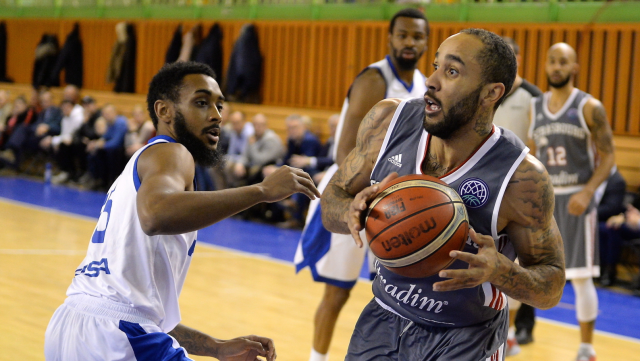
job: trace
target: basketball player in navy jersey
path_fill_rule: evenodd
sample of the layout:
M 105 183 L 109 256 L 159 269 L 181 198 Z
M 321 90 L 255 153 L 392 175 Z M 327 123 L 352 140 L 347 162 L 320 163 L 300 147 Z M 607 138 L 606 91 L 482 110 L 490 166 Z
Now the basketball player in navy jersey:
M 387 98 L 395 98 L 406 99 L 423 95 L 426 90 L 424 83 L 425 77 L 416 67 L 419 60 L 426 49 L 429 30 L 428 22 L 423 13 L 415 9 L 410 8 L 401 10 L 392 17 L 389 27 L 389 53 L 385 58 L 368 66 L 353 81 L 343 105 L 336 133 L 336 142 L 332 156 L 335 162 L 326 172 L 324 181 L 319 184 L 318 189 L 322 192 L 330 179 L 349 152 L 355 147 L 357 130 L 362 120 L 371 107 L 381 100 Z M 314 201 L 310 205 L 306 223 L 295 257 L 296 271 L 309 266 L 315 282 L 325 282 L 325 291 L 315 315 L 313 345 L 309 361 L 326 361 L 331 340 L 338 316 L 348 299 L 352 288 L 358 279 L 367 250 L 355 247 L 352 238 L 347 235 L 329 233 L 322 225 L 320 201 Z M 374 272 L 370 264 L 369 271 Z
M 222 341 L 180 324 L 178 300 L 195 247 L 197 231 L 259 203 L 279 201 L 299 191 L 313 199 L 320 195 L 308 174 L 299 169 L 282 167 L 258 184 L 246 187 L 210 192 L 194 192 L 195 164 L 210 165 L 214 163 L 220 133 L 221 111 L 224 99 L 210 66 L 193 62 L 177 62 L 163 67 L 151 81 L 147 98 L 149 112 L 158 134 L 134 154 L 122 173 L 110 188 L 85 258 L 76 271 L 64 304 L 57 309 L 50 322 L 45 335 L 45 358 L 50 361 L 129 360 L 190 360 L 186 353 L 214 357 L 220 360 L 257 360 L 260 355 L 271 361 L 276 358 L 273 341 L 265 337 L 249 336 Z
M 599 277 L 599 254 L 598 249 L 597 206 L 593 196 L 597 188 L 607 180 L 615 161 L 612 134 L 605 110 L 601 102 L 590 95 L 575 88 L 574 82 L 578 69 L 576 51 L 567 43 L 556 43 L 548 49 L 545 67 L 551 91 L 531 101 L 531 123 L 530 136 L 535 142 L 536 156 L 548 169 L 555 193 L 555 217 L 564 241 L 566 261 L 566 278 L 571 281 L 576 297 L 576 313 L 581 333 L 581 343 L 576 361 L 596 361 L 596 355 L 592 345 L 593 332 L 598 311 L 598 299 L 592 277 Z
M 443 41 L 436 54 L 433 72 L 426 81 L 427 91 L 423 98 L 382 100 L 370 110 L 359 129 L 356 146 L 331 180 L 322 198 L 324 224 L 330 231 L 351 234 L 358 245 L 363 245 L 360 235 L 367 206 L 382 186 L 399 175 L 424 174 L 438 177 L 464 196 L 472 230 L 463 251 L 452 251 L 453 264 L 437 274 L 426 278 L 407 278 L 391 272 L 376 261 L 377 276 L 373 283 L 374 298 L 364 309 L 353 332 L 346 360 L 503 360 L 508 328 L 507 295 L 542 309 L 553 307 L 560 299 L 565 280 L 563 246 L 553 215 L 554 202 L 553 189 L 544 166 L 528 153 L 528 149 L 513 133 L 492 124 L 494 112 L 511 88 L 515 77 L 516 63 L 513 51 L 499 36 L 481 29 L 467 29 Z M 513 262 L 517 255 L 521 264 Z

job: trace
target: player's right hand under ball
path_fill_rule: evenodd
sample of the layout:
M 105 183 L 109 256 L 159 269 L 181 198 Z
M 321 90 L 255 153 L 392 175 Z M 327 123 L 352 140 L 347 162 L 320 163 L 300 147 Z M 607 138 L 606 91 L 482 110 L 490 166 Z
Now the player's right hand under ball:
M 302 193 L 311 199 L 320 198 L 321 194 L 317 189 L 312 179 L 307 173 L 300 169 L 284 165 L 267 176 L 260 185 L 266 198 L 265 202 L 274 202 L 282 200 L 290 196 L 295 193 Z
M 363 246 L 363 242 L 360 236 L 360 232 L 364 227 L 364 219 L 367 213 L 367 209 L 371 201 L 373 201 L 381 189 L 389 182 L 397 178 L 398 178 L 398 173 L 394 172 L 384 178 L 381 182 L 365 188 L 355 196 L 349 207 L 347 218 L 347 224 L 357 246 L 361 248 Z

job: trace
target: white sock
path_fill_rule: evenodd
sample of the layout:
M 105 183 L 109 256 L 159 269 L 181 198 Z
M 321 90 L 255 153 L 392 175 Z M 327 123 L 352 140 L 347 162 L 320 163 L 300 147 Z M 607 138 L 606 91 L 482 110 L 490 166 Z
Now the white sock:
M 594 349 L 592 344 L 588 343 L 581 343 L 579 348 L 581 349 L 579 350 L 583 350 L 591 355 L 596 355 L 595 349 Z
M 312 348 L 310 356 L 309 361 L 328 361 L 328 353 L 326 354 L 322 354 L 318 352 L 314 349 Z
M 508 334 L 508 339 L 512 339 L 515 338 L 515 327 L 511 326 L 513 327 L 509 327 Z

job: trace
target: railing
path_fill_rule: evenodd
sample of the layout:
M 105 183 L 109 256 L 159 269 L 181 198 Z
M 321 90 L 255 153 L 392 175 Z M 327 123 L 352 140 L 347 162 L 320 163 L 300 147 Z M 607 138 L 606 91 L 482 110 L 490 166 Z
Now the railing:
M 503 23 L 526 22 L 544 23 L 549 22 L 586 23 L 640 22 L 640 0 L 583 0 L 579 1 L 567 0 L 412 0 L 401 1 L 379 0 L 0 0 L 0 18 L 131 18 L 164 19 L 277 20 L 388 20 L 397 10 L 409 6 L 422 8 L 433 22 L 499 22 Z

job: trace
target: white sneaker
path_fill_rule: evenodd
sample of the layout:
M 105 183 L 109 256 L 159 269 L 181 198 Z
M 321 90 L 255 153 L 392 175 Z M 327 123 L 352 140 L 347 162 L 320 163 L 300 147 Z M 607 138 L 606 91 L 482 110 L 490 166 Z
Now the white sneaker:
M 61 184 L 65 182 L 69 179 L 69 173 L 65 172 L 61 172 L 51 178 L 51 182 L 54 184 Z
M 514 356 L 520 353 L 521 349 L 515 337 L 511 338 L 508 338 L 506 343 L 506 347 L 505 356 L 507 357 Z
M 582 352 L 584 351 L 580 350 L 576 358 L 576 361 L 596 361 L 596 355 L 591 354 L 587 352 Z

